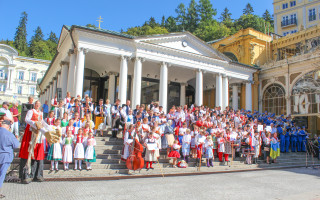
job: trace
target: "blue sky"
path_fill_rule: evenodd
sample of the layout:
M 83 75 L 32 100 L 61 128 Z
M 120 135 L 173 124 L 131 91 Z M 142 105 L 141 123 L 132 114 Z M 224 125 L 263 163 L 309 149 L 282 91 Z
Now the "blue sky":
M 190 0 L 76 0 L 56 0 L 52 1 L 42 0 L 14 0 L 10 1 L 6 0 L 0 0 L 0 39 L 7 39 L 12 40 L 14 36 L 21 14 L 25 10 L 28 14 L 28 22 L 27 26 L 28 40 L 33 34 L 37 26 L 41 26 L 46 38 L 51 31 L 56 33 L 59 38 L 62 25 L 85 25 L 89 23 L 98 25 L 97 18 L 102 15 L 103 21 L 101 27 L 107 29 L 116 31 L 125 30 L 129 27 L 140 25 L 152 16 L 156 18 L 160 22 L 163 15 L 167 17 L 171 15 L 175 16 L 175 10 L 179 3 L 189 4 Z M 233 18 L 237 18 L 242 14 L 242 10 L 249 1 L 253 7 L 256 15 L 262 15 L 267 8 L 273 14 L 273 8 L 272 4 L 273 0 L 211 0 L 213 6 L 218 12 L 217 19 L 225 7 L 229 8 Z

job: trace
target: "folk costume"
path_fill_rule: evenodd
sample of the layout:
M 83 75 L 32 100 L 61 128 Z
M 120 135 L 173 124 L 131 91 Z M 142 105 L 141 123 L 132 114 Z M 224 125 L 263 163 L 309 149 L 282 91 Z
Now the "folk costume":
M 67 170 L 69 169 L 69 163 L 72 163 L 73 158 L 72 145 L 73 139 L 74 137 L 72 136 L 70 137 L 65 137 L 62 142 L 63 146 L 63 150 L 62 153 L 63 151 L 62 161 L 64 164 L 64 169 Z
M 76 138 L 75 136 L 73 141 L 75 144 L 74 153 L 75 167 L 74 169 L 76 170 L 78 166 L 78 161 L 79 163 L 79 168 L 81 171 L 82 167 L 81 169 L 82 160 L 84 160 L 84 144 L 83 146 L 84 139 L 83 135 L 81 135 L 77 134 Z
M 88 138 L 87 141 L 87 145 L 85 151 L 85 161 L 87 166 L 87 170 L 92 170 L 91 165 L 92 162 L 96 162 L 96 154 L 94 146 L 96 145 L 96 140 L 92 137 L 93 138 Z

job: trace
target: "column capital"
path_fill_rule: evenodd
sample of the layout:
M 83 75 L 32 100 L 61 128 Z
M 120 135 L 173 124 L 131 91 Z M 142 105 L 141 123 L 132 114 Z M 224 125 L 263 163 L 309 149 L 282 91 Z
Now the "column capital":
M 188 86 L 188 83 L 180 83 L 181 86 Z
M 128 62 L 128 59 L 131 57 L 124 55 L 120 55 L 120 60 L 122 60 L 126 59 Z
M 116 72 L 108 72 L 107 75 L 109 76 L 113 75 L 117 76 L 119 74 Z
M 131 61 L 135 62 L 133 61 L 140 60 L 140 62 L 145 62 L 145 58 L 141 57 L 139 57 L 135 56 L 137 57 L 133 57 L 132 56 Z
M 81 51 L 85 54 L 86 54 L 90 51 L 86 48 L 80 47 L 78 49 L 77 47 L 77 52 L 81 52 Z
M 170 63 L 162 61 L 161 63 L 160 61 L 160 65 L 162 66 L 166 65 L 164 66 L 171 67 L 172 65 Z
M 68 56 L 72 56 L 70 55 L 75 53 L 75 49 L 69 49 L 68 54 Z
M 64 64 L 65 65 L 69 66 L 69 62 L 65 61 L 61 61 L 60 64 L 61 68 Z

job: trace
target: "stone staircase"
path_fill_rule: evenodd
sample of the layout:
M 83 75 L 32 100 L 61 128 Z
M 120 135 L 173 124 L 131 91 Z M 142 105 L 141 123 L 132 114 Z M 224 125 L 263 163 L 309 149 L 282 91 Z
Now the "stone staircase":
M 240 170 L 269 169 L 291 167 L 301 167 L 306 166 L 306 153 L 283 153 L 277 160 L 278 163 L 267 164 L 259 159 L 257 164 L 248 165 L 244 163 L 245 158 L 240 158 L 238 157 L 228 163 L 220 163 L 217 158 L 214 161 L 214 167 L 206 167 L 205 159 L 203 159 L 202 166 L 201 168 L 195 167 L 195 159 L 191 158 L 189 162 L 189 166 L 186 168 L 172 168 L 171 160 L 166 158 L 166 152 L 164 149 L 160 154 L 159 163 L 153 163 L 154 170 L 149 170 L 143 169 L 138 172 L 135 172 L 127 170 L 125 162 L 121 161 L 121 154 L 123 147 L 123 139 L 110 138 L 110 134 L 105 137 L 95 137 L 97 144 L 95 147 L 97 156 L 97 161 L 92 164 L 92 171 L 85 170 L 85 164 L 82 165 L 82 171 L 77 170 L 73 171 L 74 164 L 69 164 L 70 171 L 64 171 L 62 162 L 59 165 L 59 171 L 50 171 L 50 161 L 45 160 L 44 173 L 44 178 L 65 178 L 88 177 L 124 176 L 129 174 L 134 175 L 158 175 L 165 174 L 188 173 L 194 173 L 205 172 L 209 173 L 216 172 L 228 172 Z M 19 150 L 15 150 L 15 157 L 10 169 L 16 168 L 19 163 L 19 159 L 18 156 Z M 308 165 L 320 165 L 320 161 L 316 158 L 312 160 L 311 156 L 308 156 Z

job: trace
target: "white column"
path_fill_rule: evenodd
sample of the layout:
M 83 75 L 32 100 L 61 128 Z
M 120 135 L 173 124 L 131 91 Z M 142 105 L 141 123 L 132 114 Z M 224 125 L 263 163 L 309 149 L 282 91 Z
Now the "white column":
M 203 103 L 203 75 L 202 70 L 197 70 L 196 73 L 196 90 L 195 99 L 195 103 L 197 106 L 201 106 Z
M 62 98 L 65 98 L 67 93 L 68 76 L 68 63 L 62 63 L 61 74 L 60 78 L 61 78 L 60 84 L 62 89 Z
M 57 88 L 61 88 L 61 73 L 58 73 L 57 76 Z
M 53 99 L 54 98 L 56 94 L 57 82 L 57 78 L 54 78 L 52 86 L 52 94 L 51 99 Z
M 135 58 L 134 71 L 133 86 L 132 103 L 132 109 L 135 109 L 136 107 L 136 105 L 140 105 L 141 103 L 141 88 L 142 70 L 142 59 L 140 58 Z
M 221 74 L 217 74 L 216 77 L 216 93 L 215 97 L 216 101 L 216 107 L 217 107 L 221 106 L 222 108 L 222 76 Z
M 79 48 L 77 56 L 77 61 L 75 75 L 75 84 L 74 86 L 75 90 L 74 95 L 75 97 L 79 95 L 82 99 L 83 90 L 84 72 L 85 56 L 86 50 L 83 48 Z
M 114 102 L 115 96 L 115 73 L 111 72 L 107 75 L 109 75 L 108 86 L 108 99 L 109 99 L 111 104 L 115 103 Z
M 239 85 L 235 84 L 233 85 L 232 86 L 232 107 L 234 110 L 238 110 L 238 86 Z
M 248 110 L 252 111 L 252 86 L 251 81 L 247 83 L 246 84 L 246 110 Z
M 52 94 L 53 86 L 52 88 L 52 83 L 50 83 L 49 92 L 48 102 L 49 108 L 50 110 L 51 106 Z
M 159 103 L 163 108 L 163 110 L 166 114 L 167 110 L 167 102 L 168 84 L 168 68 L 167 63 L 163 62 L 161 63 L 160 74 L 160 78 L 159 95 Z
M 184 106 L 186 103 L 186 88 L 187 84 L 185 83 L 181 83 L 180 86 L 180 106 Z
M 128 71 L 128 57 L 126 56 L 121 56 L 120 66 L 119 83 L 119 94 L 120 104 L 126 104 L 127 96 L 127 89 Z
M 7 78 L 8 76 L 6 87 L 6 91 L 10 89 L 11 87 L 10 88 L 11 82 L 11 76 L 12 72 L 11 74 L 11 68 L 8 68 L 8 73 Z
M 67 91 L 68 92 L 70 92 L 70 95 L 74 97 L 75 97 L 74 86 L 75 75 L 76 59 L 76 55 L 72 49 L 69 54 L 70 58 L 68 73 Z
M 228 77 L 224 75 L 222 79 L 222 110 L 225 110 L 228 105 L 229 107 L 229 88 Z

